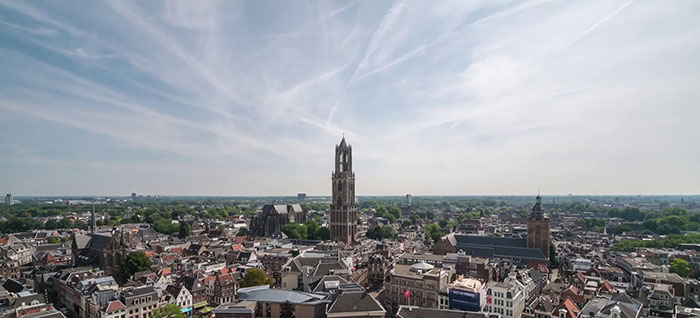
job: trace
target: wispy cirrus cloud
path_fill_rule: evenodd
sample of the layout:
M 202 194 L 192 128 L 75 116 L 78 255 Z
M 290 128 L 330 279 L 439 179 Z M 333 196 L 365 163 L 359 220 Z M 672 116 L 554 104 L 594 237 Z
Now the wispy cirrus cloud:
M 700 52 L 698 4 L 692 1 L 670 4 L 627 1 L 530 1 L 513 3 L 506 1 L 377 2 L 373 1 L 280 3 L 211 1 L 195 3 L 187 1 L 146 2 L 124 1 L 81 3 L 81 10 L 70 4 L 0 1 L 0 132 L 0 165 L 4 170 L 0 190 L 21 194 L 88 194 L 147 192 L 167 194 L 327 194 L 333 146 L 344 132 L 355 149 L 359 194 L 458 194 L 529 193 L 540 187 L 546 193 L 697 192 L 699 150 L 686 146 L 690 137 L 700 133 L 692 120 L 700 115 L 694 104 L 700 64 L 695 57 Z M 68 189 L 44 176 L 71 181 Z

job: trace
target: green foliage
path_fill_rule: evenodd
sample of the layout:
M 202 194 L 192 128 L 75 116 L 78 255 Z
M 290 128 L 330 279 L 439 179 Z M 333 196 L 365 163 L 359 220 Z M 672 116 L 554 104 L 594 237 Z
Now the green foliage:
M 249 287 L 263 285 L 267 285 L 272 284 L 272 279 L 268 277 L 267 273 L 263 270 L 259 268 L 253 268 L 246 270 L 245 275 L 243 282 L 243 287 Z
M 282 227 L 282 232 L 292 239 L 306 239 L 308 234 L 307 229 L 305 225 L 294 222 L 286 224 Z
M 615 227 L 614 233 L 617 235 L 623 234 L 623 233 L 631 230 L 630 226 L 626 224 L 620 224 Z
M 425 229 L 425 233 L 427 237 L 429 237 L 436 243 L 442 236 L 446 235 L 446 233 L 442 231 L 442 226 L 439 225 L 435 223 L 431 223 L 433 224 L 428 224 Z
M 700 214 L 689 215 L 686 209 L 679 208 L 669 208 L 661 212 L 655 212 L 647 213 L 644 222 L 644 228 L 658 234 L 664 235 L 666 234 L 679 233 L 683 231 L 696 231 L 700 230 Z
M 170 218 L 165 218 L 158 216 L 153 216 L 151 220 L 152 220 L 153 229 L 158 232 L 164 234 L 168 234 L 166 235 L 177 233 L 179 232 L 180 228 L 179 224 L 172 222 Z
M 53 244 L 59 243 L 62 242 L 61 238 L 57 237 L 49 237 L 47 240 L 48 243 Z
M 327 227 L 320 227 L 316 233 L 315 232 L 314 238 L 318 240 L 330 240 L 330 229 Z
M 617 209 L 613 209 L 608 212 L 608 216 L 612 218 L 614 217 L 623 219 L 630 222 L 637 221 L 641 221 L 645 219 L 645 215 L 639 208 L 635 207 L 627 207 L 621 211 Z
M 557 254 L 556 248 L 554 244 L 550 239 L 549 253 L 550 265 L 553 267 L 558 267 Z
M 391 223 L 395 223 L 397 219 L 401 217 L 401 212 L 400 208 L 396 207 L 392 207 L 388 210 L 383 204 L 376 209 L 375 217 L 382 217 L 386 219 Z
M 682 277 L 687 277 L 691 269 L 688 262 L 687 261 L 680 258 L 676 258 L 671 262 L 669 272 L 676 273 Z
M 320 226 L 317 222 L 313 220 L 310 220 L 306 222 L 305 221 L 304 226 L 305 226 L 307 230 L 306 229 L 307 234 L 307 238 L 312 238 L 313 240 L 313 237 L 320 228 Z
M 182 239 L 192 235 L 192 231 L 191 227 L 188 222 L 182 221 L 181 221 L 179 225 L 179 230 L 178 237 Z
M 314 220 L 309 220 L 303 224 L 295 223 L 289 223 L 283 226 L 282 231 L 284 233 L 290 238 L 295 239 L 302 239 L 325 240 L 330 240 L 330 231 L 328 228 L 322 227 Z
M 621 251 L 626 251 L 630 252 L 635 251 L 637 247 L 656 248 L 676 248 L 679 244 L 686 243 L 700 244 L 700 233 L 689 233 L 685 235 L 677 234 L 670 234 L 663 238 L 659 238 L 651 240 L 642 241 L 624 240 L 617 243 L 613 248 L 614 250 Z
M 434 220 L 436 217 L 436 213 L 434 211 L 430 210 L 429 209 L 426 213 L 428 219 L 430 220 Z
M 588 230 L 593 229 L 596 227 L 603 227 L 606 225 L 606 221 L 602 219 L 596 218 L 580 218 L 575 222 L 579 225 L 583 227 Z
M 127 276 L 131 276 L 135 273 L 141 271 L 147 270 L 151 268 L 152 264 L 150 259 L 145 253 L 141 251 L 137 251 L 129 254 L 126 259 L 122 265 L 122 270 L 124 270 Z
M 369 238 L 377 240 L 388 239 L 392 239 L 397 237 L 397 235 L 393 227 L 389 226 L 376 226 L 369 228 L 366 235 Z
M 154 318 L 183 318 L 186 316 L 181 312 L 182 308 L 175 304 L 168 304 L 164 306 L 153 310 L 151 317 Z

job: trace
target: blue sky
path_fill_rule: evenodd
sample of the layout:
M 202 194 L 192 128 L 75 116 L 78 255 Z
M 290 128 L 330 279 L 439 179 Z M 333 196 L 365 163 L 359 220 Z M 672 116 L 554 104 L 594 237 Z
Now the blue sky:
M 696 1 L 212 1 L 0 1 L 0 191 L 22 195 L 107 195 L 137 193 L 172 195 L 293 195 L 299 191 L 322 196 L 329 194 L 334 146 L 344 134 L 353 146 L 358 194 L 533 194 L 540 188 L 544 194 L 621 194 L 700 193 L 699 101 L 700 65 L 700 2 Z

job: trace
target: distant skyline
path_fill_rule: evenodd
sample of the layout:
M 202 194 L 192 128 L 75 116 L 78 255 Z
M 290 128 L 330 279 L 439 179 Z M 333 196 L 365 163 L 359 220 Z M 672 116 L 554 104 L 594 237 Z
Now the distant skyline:
M 0 193 L 18 196 L 143 194 L 227 196 L 330 195 L 334 150 L 344 134 L 352 146 L 357 195 L 534 195 L 567 195 L 700 194 L 700 59 L 700 2 L 696 1 L 288 1 L 147 1 L 81 1 L 35 2 L 0 0 Z

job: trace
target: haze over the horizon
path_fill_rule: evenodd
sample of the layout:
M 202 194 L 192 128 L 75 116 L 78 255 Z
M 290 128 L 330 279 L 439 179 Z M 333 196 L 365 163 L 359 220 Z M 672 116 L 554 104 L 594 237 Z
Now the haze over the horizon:
M 0 0 L 0 192 L 18 195 L 126 195 L 130 193 L 174 195 L 292 195 L 298 192 L 329 195 L 334 146 L 344 133 L 353 150 L 358 195 L 435 194 L 456 195 L 533 194 L 540 188 L 543 194 L 700 194 L 700 104 L 700 2 L 696 1 L 359 1 L 228 1 L 218 2 L 166 1 L 67 1 L 35 2 Z

